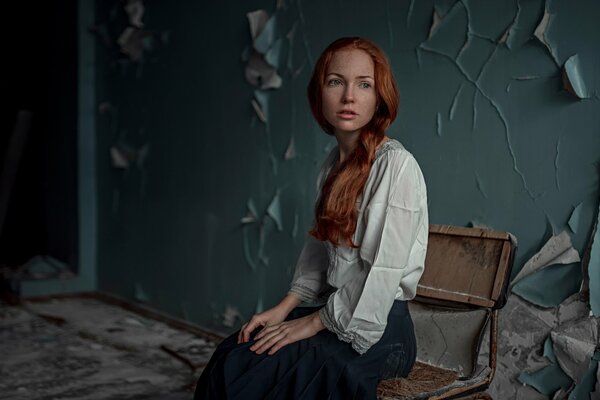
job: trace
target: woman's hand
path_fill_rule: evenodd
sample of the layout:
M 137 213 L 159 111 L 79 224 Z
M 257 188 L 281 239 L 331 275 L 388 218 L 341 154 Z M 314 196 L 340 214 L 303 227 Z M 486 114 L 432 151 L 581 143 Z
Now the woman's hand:
M 255 342 L 250 348 L 251 351 L 255 351 L 257 354 L 261 354 L 265 351 L 269 349 L 268 356 L 273 354 L 286 345 L 315 335 L 321 330 L 325 328 L 319 316 L 318 311 L 305 317 L 283 322 L 278 324 L 266 327 L 257 334 L 255 338 Z
M 255 315 L 248 322 L 243 324 L 238 335 L 238 339 L 237 343 L 244 343 L 250 341 L 250 335 L 257 327 L 261 326 L 266 327 L 280 323 L 285 319 L 288 313 L 281 307 L 275 307 Z

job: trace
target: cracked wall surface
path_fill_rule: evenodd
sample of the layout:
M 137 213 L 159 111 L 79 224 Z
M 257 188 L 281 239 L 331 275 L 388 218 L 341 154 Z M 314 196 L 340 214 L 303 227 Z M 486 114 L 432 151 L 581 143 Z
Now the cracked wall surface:
M 587 289 L 585 263 L 598 204 L 599 119 L 600 45 L 599 4 L 591 0 L 572 2 L 534 0 L 490 1 L 347 1 L 318 2 L 289 0 L 273 1 L 200 3 L 187 1 L 165 4 L 144 2 L 145 8 L 128 12 L 119 1 L 98 2 L 96 32 L 98 43 L 97 61 L 99 234 L 98 267 L 100 288 L 134 298 L 216 330 L 230 332 L 255 312 L 274 305 L 287 290 L 304 236 L 311 223 L 317 169 L 334 142 L 312 120 L 305 96 L 306 85 L 319 52 L 338 36 L 365 35 L 379 44 L 390 58 L 401 94 L 399 117 L 386 133 L 402 142 L 417 158 L 428 185 L 430 222 L 463 226 L 474 223 L 513 233 L 520 240 L 512 278 L 549 239 L 565 230 L 583 261 L 570 269 L 578 271 Z M 531 309 L 516 316 L 514 310 L 500 314 L 507 327 L 499 349 L 502 368 L 497 380 L 506 384 L 508 398 L 521 398 L 533 388 L 520 389 L 517 373 L 546 363 L 530 361 L 550 333 L 530 335 L 522 346 L 513 343 L 544 310 L 517 299 Z

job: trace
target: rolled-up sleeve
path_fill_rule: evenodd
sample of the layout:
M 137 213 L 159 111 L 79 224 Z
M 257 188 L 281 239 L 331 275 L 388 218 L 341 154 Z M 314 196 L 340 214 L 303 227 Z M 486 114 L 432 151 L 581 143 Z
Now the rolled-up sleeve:
M 327 304 L 319 311 L 321 319 L 326 328 L 336 334 L 340 340 L 350 342 L 354 350 L 362 355 L 381 338 L 385 329 L 389 312 L 396 298 L 407 300 L 415 297 L 417 284 L 423 271 L 428 235 L 428 217 L 426 188 L 422 173 L 415 159 L 409 153 L 395 163 L 390 162 L 385 173 L 390 173 L 389 188 L 382 189 L 388 191 L 387 200 L 368 205 L 365 211 L 366 225 L 364 236 L 359 250 L 361 267 L 359 272 L 329 297 Z

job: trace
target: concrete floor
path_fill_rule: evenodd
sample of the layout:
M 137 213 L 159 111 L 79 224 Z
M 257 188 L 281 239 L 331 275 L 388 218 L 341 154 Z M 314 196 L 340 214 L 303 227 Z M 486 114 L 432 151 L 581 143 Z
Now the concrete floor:
M 197 379 L 216 347 L 217 337 L 174 327 L 166 323 L 101 300 L 92 298 L 62 298 L 38 302 L 26 302 L 18 306 L 0 305 L 0 399 L 22 400 L 45 399 L 91 400 L 96 399 L 136 399 L 145 400 L 156 399 L 171 400 L 190 399 Z

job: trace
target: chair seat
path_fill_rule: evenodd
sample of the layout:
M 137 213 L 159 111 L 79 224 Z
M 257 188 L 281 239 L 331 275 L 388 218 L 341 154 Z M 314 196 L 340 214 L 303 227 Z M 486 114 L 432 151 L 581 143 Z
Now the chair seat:
M 477 386 L 478 383 L 483 383 L 490 374 L 492 369 L 488 366 L 479 366 L 473 376 L 469 379 L 460 379 L 457 373 L 454 371 L 433 366 L 419 362 L 416 362 L 413 369 L 407 378 L 401 378 L 389 379 L 381 381 L 378 387 L 378 399 L 385 400 L 396 400 L 425 399 L 445 393 L 456 388 L 463 388 L 469 386 Z

